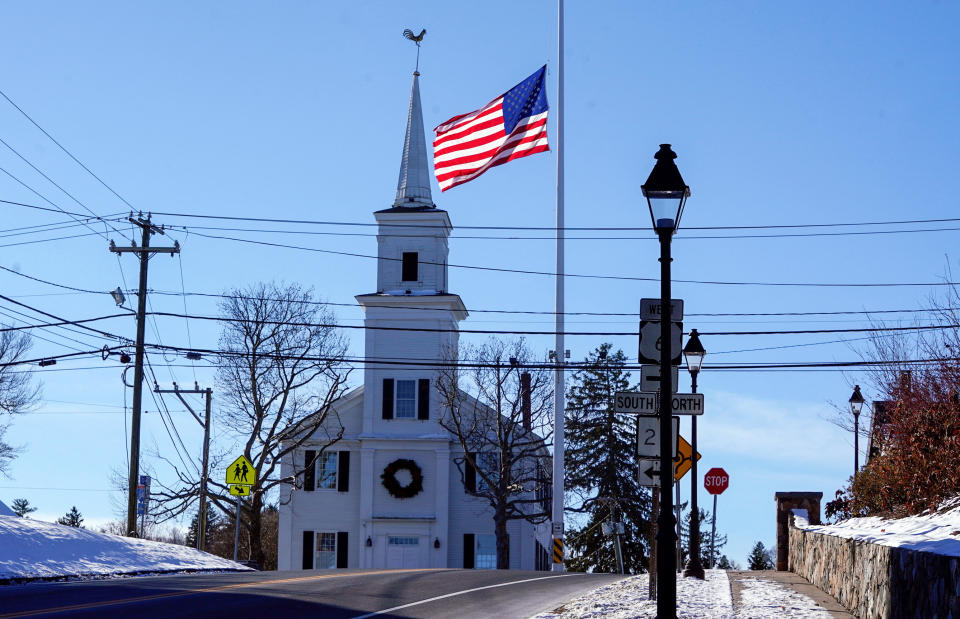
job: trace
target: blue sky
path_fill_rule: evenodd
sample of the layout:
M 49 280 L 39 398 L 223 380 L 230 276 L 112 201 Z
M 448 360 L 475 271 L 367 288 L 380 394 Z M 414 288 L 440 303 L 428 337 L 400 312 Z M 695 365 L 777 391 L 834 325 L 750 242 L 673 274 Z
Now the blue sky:
M 569 277 L 566 286 L 567 312 L 636 313 L 640 298 L 658 296 L 658 247 L 640 191 L 660 142 L 673 143 L 680 169 L 693 192 L 673 248 L 674 296 L 685 299 L 685 327 L 710 332 L 858 327 L 868 323 L 864 315 L 744 317 L 703 314 L 856 311 L 927 307 L 935 286 L 849 286 L 845 284 L 942 282 L 957 236 L 954 223 L 763 230 L 699 230 L 694 227 L 856 223 L 953 217 L 958 149 L 957 7 L 949 3 L 685 3 L 609 2 L 589 7 L 569 1 L 566 16 L 566 226 L 640 229 L 570 232 L 565 262 L 568 274 L 652 278 L 646 281 Z M 348 304 L 375 286 L 374 260 L 208 238 L 217 235 L 375 255 L 374 231 L 364 227 L 239 224 L 185 218 L 197 214 L 373 223 L 372 212 L 391 205 L 394 196 L 415 50 L 399 33 L 427 28 L 420 64 L 425 126 L 477 108 L 547 63 L 550 103 L 556 103 L 556 13 L 552 2 L 493 2 L 479 11 L 444 2 L 293 3 L 4 3 L 0 12 L 5 27 L 1 89 L 134 207 L 154 216 L 181 245 L 181 255 L 152 259 L 149 286 L 156 291 L 216 291 L 277 278 L 311 285 L 329 301 Z M 828 499 L 852 470 L 852 437 L 825 421 L 863 375 L 834 371 L 718 371 L 711 363 L 844 361 L 856 358 L 858 342 L 822 344 L 857 336 L 807 334 L 778 336 L 703 336 L 708 355 L 699 383 L 707 411 L 700 424 L 701 471 L 722 465 L 732 477 L 718 507 L 718 527 L 731 537 L 726 553 L 742 563 L 755 540 L 774 540 L 774 491 L 821 490 Z M 36 413 L 18 418 L 8 437 L 27 449 L 0 485 L 0 500 L 28 497 L 51 520 L 76 505 L 91 522 L 115 518 L 109 471 L 125 467 L 124 391 L 119 364 L 93 357 L 38 370 L 46 401 Z M 555 256 L 549 232 L 469 230 L 468 226 L 553 226 L 555 151 L 514 162 L 433 199 L 454 221 L 450 263 L 553 272 Z M 106 290 L 136 287 L 136 259 L 107 252 L 108 239 L 126 243 L 119 233 L 75 227 L 0 240 L 0 265 L 27 275 L 105 294 L 73 293 L 0 270 L 0 293 L 50 313 L 76 319 L 115 313 Z M 0 166 L 65 210 L 124 215 L 130 208 L 67 157 L 8 103 L 0 99 L 0 137 L 85 206 L 76 203 L 0 144 Z M 552 311 L 554 280 L 548 276 L 450 268 L 450 286 L 473 311 L 464 328 L 552 331 L 552 316 L 489 314 L 476 309 Z M 218 332 L 208 323 L 160 318 L 148 328 L 148 340 L 213 348 Z M 177 358 L 151 355 L 158 382 L 212 385 L 212 371 Z M 39 330 L 35 351 L 42 356 L 98 348 L 106 342 L 74 332 Z M 3 204 L 4 229 L 71 221 L 63 215 Z M 568 331 L 635 331 L 630 316 L 570 316 Z M 151 309 L 213 315 L 215 300 L 154 294 Z M 150 398 L 143 433 L 144 447 L 177 458 Z M 567 336 L 575 361 L 606 340 L 636 356 L 635 337 Z M 43 199 L 0 172 L 0 199 L 50 207 Z M 201 433 L 186 412 L 172 412 L 184 444 L 198 455 Z M 97 324 L 134 338 L 134 321 L 126 317 Z M 198 226 L 243 227 L 334 235 L 208 230 Z M 42 319 L 21 307 L 0 301 L 0 321 L 15 322 L 14 309 Z M 360 324 L 359 307 L 336 307 L 344 324 Z M 540 352 L 553 347 L 552 336 L 528 338 Z M 219 428 L 214 435 L 221 449 L 230 449 L 230 433 Z M 352 332 L 351 352 L 363 353 L 362 335 Z M 817 232 L 870 234 L 784 237 Z

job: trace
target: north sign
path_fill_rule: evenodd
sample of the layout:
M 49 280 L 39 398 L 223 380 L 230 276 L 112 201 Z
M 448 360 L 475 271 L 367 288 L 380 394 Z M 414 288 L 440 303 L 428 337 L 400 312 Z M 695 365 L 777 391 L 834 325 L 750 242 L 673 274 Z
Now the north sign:
M 638 356 L 641 363 L 648 364 L 657 364 L 661 362 L 661 323 L 657 321 L 641 321 L 639 325 L 639 352 Z M 682 322 L 670 322 L 671 328 L 670 335 L 671 339 L 672 365 L 679 365 L 682 357 Z
M 659 395 L 655 392 L 616 392 L 614 402 L 614 413 L 628 413 L 644 415 L 659 415 Z M 672 394 L 672 415 L 702 415 L 704 411 L 704 394 Z
M 653 416 L 637 416 L 637 456 L 642 459 L 655 459 L 660 457 L 660 426 L 659 417 Z M 674 459 L 678 456 L 679 442 L 679 416 L 673 416 L 673 423 L 672 436 L 674 445 L 673 454 Z
M 640 316 L 641 320 L 660 321 L 662 317 L 663 305 L 660 299 L 641 299 L 640 310 Z M 670 321 L 683 321 L 683 299 L 673 299 L 671 303 L 671 312 Z
M 661 365 L 641 365 L 641 371 L 640 392 L 652 392 L 660 390 Z M 678 383 L 679 372 L 677 366 L 671 366 L 671 379 L 672 391 L 676 394 Z

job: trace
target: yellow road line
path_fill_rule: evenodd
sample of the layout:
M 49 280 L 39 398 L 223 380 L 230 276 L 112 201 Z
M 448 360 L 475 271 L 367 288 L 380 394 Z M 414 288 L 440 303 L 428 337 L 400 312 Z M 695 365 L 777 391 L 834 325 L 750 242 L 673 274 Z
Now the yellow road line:
M 150 595 L 62 606 L 0 614 L 0 619 L 6 619 L 16 617 L 25 617 L 119 605 L 217 592 L 246 588 L 251 588 L 269 585 L 318 580 L 341 577 L 371 575 L 389 573 L 399 573 L 429 571 L 428 569 L 407 569 L 405 570 L 380 570 L 376 571 L 318 575 L 276 579 L 217 586 L 193 590 L 179 591 Z

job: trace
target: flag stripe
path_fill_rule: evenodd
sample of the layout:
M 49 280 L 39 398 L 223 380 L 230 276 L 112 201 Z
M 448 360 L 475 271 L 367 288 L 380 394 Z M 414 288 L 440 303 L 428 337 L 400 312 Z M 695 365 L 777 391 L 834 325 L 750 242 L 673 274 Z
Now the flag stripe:
M 533 154 L 549 150 L 547 138 L 547 122 L 548 108 L 545 92 L 545 66 L 522 82 L 481 108 L 469 113 L 456 116 L 435 127 L 434 154 L 435 175 L 442 191 L 476 178 L 490 168 Z M 506 127 L 512 127 L 510 133 L 506 134 Z
M 482 163 L 486 160 L 496 156 L 498 151 L 517 143 L 534 141 L 546 133 L 546 119 L 542 119 L 534 124 L 530 125 L 525 129 L 519 127 L 511 136 L 505 136 L 493 143 L 474 148 L 457 151 L 455 156 L 451 155 L 435 158 L 435 169 L 438 180 L 448 176 L 447 172 L 451 167 L 455 170 L 469 168 L 469 164 L 478 162 Z

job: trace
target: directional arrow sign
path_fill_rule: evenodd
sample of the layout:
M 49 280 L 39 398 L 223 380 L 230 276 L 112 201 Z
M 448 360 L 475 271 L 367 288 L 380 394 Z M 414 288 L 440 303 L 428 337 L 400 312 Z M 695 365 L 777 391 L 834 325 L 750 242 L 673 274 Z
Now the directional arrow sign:
M 250 496 L 250 486 L 244 485 L 230 485 L 230 494 L 234 496 Z
M 659 417 L 653 416 L 637 416 L 637 454 L 639 458 L 646 458 L 655 459 L 660 457 L 660 428 Z M 672 437 L 674 441 L 673 458 L 678 457 L 679 439 L 679 423 L 681 419 L 677 416 L 673 416 L 673 422 Z
M 674 478 L 676 482 L 682 479 L 692 466 L 691 456 L 693 455 L 692 445 L 681 436 L 679 439 L 679 455 L 674 458 Z M 702 457 L 698 451 L 696 455 L 697 461 Z
M 660 487 L 660 464 L 658 460 L 641 460 L 638 472 L 638 480 L 641 486 L 652 487 Z
M 641 366 L 641 371 L 640 392 L 652 392 L 660 390 L 661 365 L 646 364 Z M 671 366 L 671 382 L 672 390 L 675 394 L 678 389 L 678 376 L 679 374 L 677 366 Z
M 614 413 L 630 413 L 644 415 L 659 415 L 659 395 L 655 392 L 616 392 L 614 402 Z M 679 415 L 702 415 L 704 411 L 704 394 L 674 394 L 672 398 L 672 414 Z

